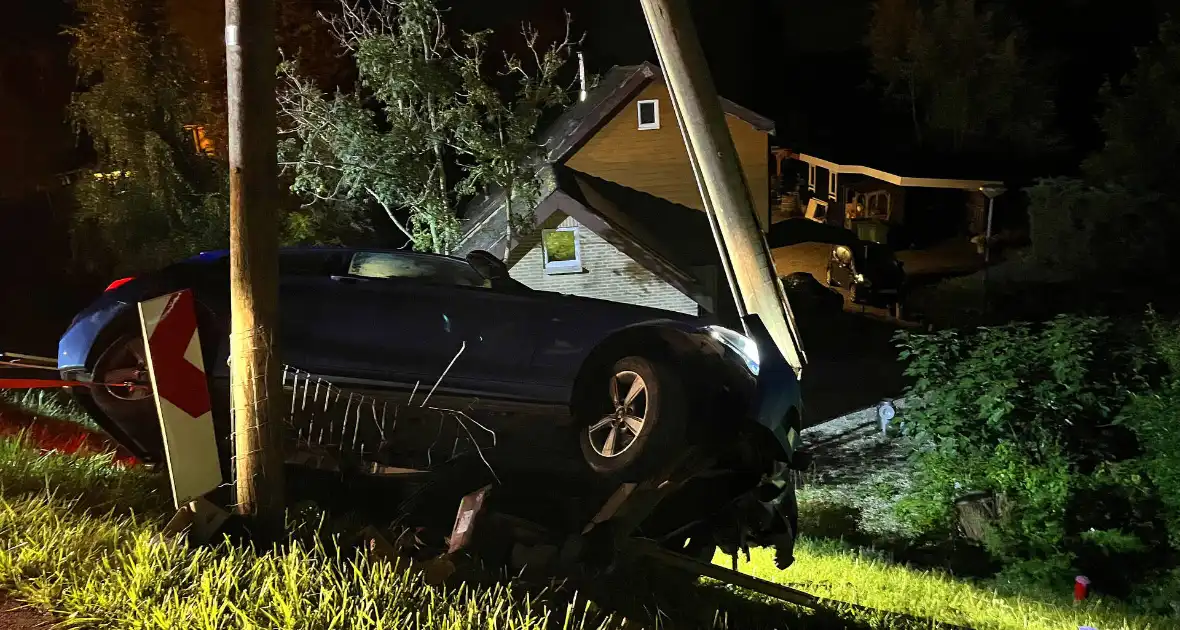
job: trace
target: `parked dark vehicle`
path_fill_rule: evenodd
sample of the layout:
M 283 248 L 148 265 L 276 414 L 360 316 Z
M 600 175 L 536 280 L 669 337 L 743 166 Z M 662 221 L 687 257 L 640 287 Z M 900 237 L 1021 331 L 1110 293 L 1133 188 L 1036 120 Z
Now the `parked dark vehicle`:
M 818 314 L 829 313 L 842 310 L 844 302 L 843 295 L 819 282 L 812 274 L 804 272 L 794 272 L 782 278 L 783 285 L 793 309 L 797 312 L 802 311 Z
M 792 371 L 760 370 L 760 353 L 767 351 L 745 335 L 691 316 L 617 303 L 532 290 L 509 277 L 506 265 L 487 252 L 474 252 L 466 259 L 398 251 L 300 247 L 280 252 L 280 345 L 281 361 L 341 386 L 402 393 L 433 384 L 455 360 L 433 395 L 514 405 L 535 415 L 540 408 L 569 415 L 577 431 L 536 433 L 564 435 L 598 477 L 631 481 L 647 475 L 687 442 L 718 431 L 749 431 L 770 438 L 772 460 L 788 461 L 793 448 L 788 435 L 799 432 L 799 387 Z M 163 461 L 163 446 L 150 389 L 136 303 L 181 289 L 191 289 L 196 300 L 205 362 L 215 403 L 215 421 L 228 425 L 228 253 L 211 251 L 137 278 L 119 280 L 75 318 L 59 344 L 59 369 L 65 379 L 106 383 L 137 383 L 140 387 L 98 386 L 76 392 L 79 399 L 105 430 L 146 462 Z M 524 440 L 540 441 L 526 429 Z
M 906 276 L 903 265 L 887 245 L 862 240 L 853 245 L 838 245 L 833 248 L 827 264 L 827 285 L 848 289 L 852 303 L 894 307 L 901 303 L 906 283 Z

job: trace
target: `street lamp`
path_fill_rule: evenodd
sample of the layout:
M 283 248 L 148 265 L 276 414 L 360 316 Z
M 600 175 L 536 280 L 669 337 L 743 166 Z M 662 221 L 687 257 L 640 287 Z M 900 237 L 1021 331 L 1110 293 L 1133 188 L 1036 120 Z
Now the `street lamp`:
M 981 186 L 979 190 L 988 198 L 988 205 L 984 246 L 984 262 L 982 282 L 983 286 L 982 296 L 983 300 L 983 309 L 985 313 L 990 313 L 990 302 L 988 298 L 988 277 L 989 273 L 993 218 L 994 200 L 1007 190 L 1002 183 L 990 183 Z
M 985 266 L 990 262 L 990 257 L 992 233 L 994 202 L 995 198 L 1006 192 L 1006 188 L 1003 184 L 997 183 L 990 183 L 981 186 L 979 190 L 988 198 L 988 205 L 984 246 Z

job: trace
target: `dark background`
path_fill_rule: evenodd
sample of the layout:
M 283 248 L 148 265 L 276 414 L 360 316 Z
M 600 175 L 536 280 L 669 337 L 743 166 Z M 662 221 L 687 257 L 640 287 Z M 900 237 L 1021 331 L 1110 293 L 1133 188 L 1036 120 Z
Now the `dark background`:
M 71 3 L 60 0 L 6 0 L 0 27 L 0 156 L 0 349 L 53 354 L 55 340 L 72 314 L 111 278 L 90 278 L 73 269 L 69 230 L 70 200 L 59 175 L 86 164 L 85 142 L 77 142 L 63 111 L 76 82 L 69 61 L 69 42 L 61 30 L 75 19 Z M 841 159 L 852 157 L 882 166 L 945 162 L 944 156 L 907 156 L 894 139 L 908 130 L 907 120 L 873 87 L 864 40 L 872 4 L 869 0 L 695 0 L 691 3 L 706 53 L 721 94 L 778 122 L 776 144 Z M 1066 138 L 1066 154 L 1054 163 L 1012 166 L 1011 179 L 1067 173 L 1085 153 L 1101 145 L 1095 118 L 1100 111 L 1099 87 L 1110 78 L 1117 80 L 1134 62 L 1133 47 L 1150 42 L 1163 15 L 1177 7 L 1176 0 L 1005 0 L 989 3 L 1023 23 L 1028 34 L 1026 52 L 1040 63 L 1052 64 L 1059 130 Z M 656 60 L 638 0 L 452 0 L 448 21 L 453 29 L 495 28 L 501 45 L 516 46 L 521 21 L 529 20 L 547 37 L 559 35 L 564 26 L 563 8 L 573 14 L 575 32 L 587 32 L 584 49 L 589 72 L 601 73 L 613 65 Z M 217 0 L 182 0 L 183 29 L 207 38 L 207 45 L 220 46 L 221 6 Z M 83 256 L 85 244 L 75 244 Z

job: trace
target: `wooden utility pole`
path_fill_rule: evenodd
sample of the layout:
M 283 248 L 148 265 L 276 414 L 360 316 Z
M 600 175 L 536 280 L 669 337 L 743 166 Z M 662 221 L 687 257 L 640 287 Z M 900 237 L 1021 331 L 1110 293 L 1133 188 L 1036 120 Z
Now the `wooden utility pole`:
M 766 240 L 759 227 L 748 187 L 686 0 L 640 0 L 642 5 L 701 193 L 705 209 L 709 216 L 722 260 L 740 315 L 758 314 L 787 362 L 801 375 L 805 357 L 782 286 L 775 272 Z
M 248 518 L 253 531 L 264 538 L 277 535 L 284 526 L 282 423 L 278 401 L 280 366 L 276 358 L 275 334 L 278 300 L 278 239 L 275 194 L 277 187 L 275 69 L 277 65 L 274 0 L 225 0 L 230 175 L 231 387 L 234 416 L 234 466 L 237 512 Z

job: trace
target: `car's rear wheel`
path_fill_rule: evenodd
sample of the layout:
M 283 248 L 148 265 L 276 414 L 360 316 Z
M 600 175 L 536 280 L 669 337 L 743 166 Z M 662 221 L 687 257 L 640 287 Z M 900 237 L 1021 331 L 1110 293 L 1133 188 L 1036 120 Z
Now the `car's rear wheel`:
M 101 354 L 95 364 L 93 375 L 96 384 L 90 388 L 90 396 L 97 409 L 104 417 L 98 424 L 110 423 L 118 427 L 113 430 L 103 426 L 118 440 L 129 439 L 134 443 L 123 445 L 137 455 L 153 462 L 163 461 L 164 453 L 162 438 L 147 364 L 143 338 L 137 334 L 128 333 L 119 336 Z
M 594 383 L 585 409 L 575 410 L 581 428 L 579 436 L 582 453 L 586 462 L 595 473 L 617 481 L 640 481 L 668 463 L 686 447 L 689 407 L 686 403 L 683 384 L 674 369 L 663 363 L 639 356 L 629 356 L 619 360 Z

